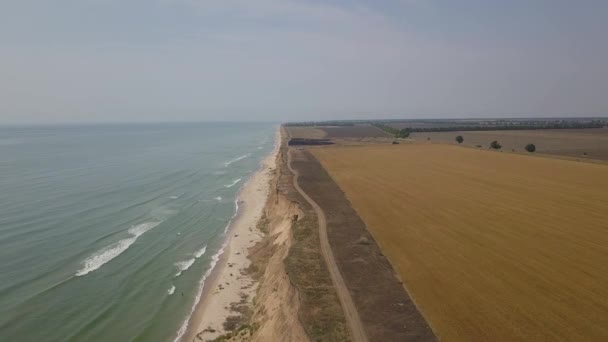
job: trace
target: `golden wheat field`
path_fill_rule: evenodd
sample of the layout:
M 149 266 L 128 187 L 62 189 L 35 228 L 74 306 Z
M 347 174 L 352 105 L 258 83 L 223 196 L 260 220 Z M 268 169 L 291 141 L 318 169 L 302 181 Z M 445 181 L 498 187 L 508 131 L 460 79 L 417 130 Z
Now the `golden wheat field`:
M 478 150 L 448 145 L 403 144 L 394 146 L 337 147 L 313 149 L 314 153 L 345 193 L 395 267 L 418 306 L 438 336 L 446 341 L 608 341 L 608 166 L 588 163 Z

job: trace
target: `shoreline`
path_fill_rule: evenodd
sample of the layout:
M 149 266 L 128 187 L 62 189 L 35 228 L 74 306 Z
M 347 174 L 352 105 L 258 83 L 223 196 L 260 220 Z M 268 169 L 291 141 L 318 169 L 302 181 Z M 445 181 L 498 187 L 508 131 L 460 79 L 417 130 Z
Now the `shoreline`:
M 179 330 L 175 341 L 202 341 L 211 340 L 228 332 L 224 327 L 225 322 L 238 316 L 243 316 L 234 308 L 250 307 L 257 288 L 258 284 L 246 271 L 251 262 L 248 257 L 249 249 L 262 239 L 263 233 L 259 231 L 258 224 L 262 216 L 270 190 L 271 173 L 276 167 L 276 157 L 279 151 L 281 135 L 279 127 L 276 134 L 274 150 L 261 161 L 259 169 L 253 173 L 240 189 L 236 199 L 236 210 L 235 215 L 227 226 L 225 240 L 221 247 L 216 254 L 218 260 L 201 279 L 200 284 L 201 291 L 194 303 L 192 313 Z

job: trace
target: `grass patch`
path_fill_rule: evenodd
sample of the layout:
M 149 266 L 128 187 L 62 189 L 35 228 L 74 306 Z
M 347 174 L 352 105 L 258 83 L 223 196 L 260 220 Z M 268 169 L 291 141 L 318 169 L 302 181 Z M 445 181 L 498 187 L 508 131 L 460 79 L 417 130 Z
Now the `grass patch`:
M 314 211 L 293 187 L 292 181 L 293 177 L 287 166 L 287 149 L 284 144 L 281 149 L 279 186 L 279 190 L 291 200 L 299 203 L 304 215 L 292 223 L 293 242 L 285 261 L 285 265 L 290 281 L 298 290 L 300 297 L 300 306 L 299 315 L 302 325 L 312 341 L 350 341 L 350 336 L 338 297 L 333 286 L 330 276 L 321 253 L 317 220 Z

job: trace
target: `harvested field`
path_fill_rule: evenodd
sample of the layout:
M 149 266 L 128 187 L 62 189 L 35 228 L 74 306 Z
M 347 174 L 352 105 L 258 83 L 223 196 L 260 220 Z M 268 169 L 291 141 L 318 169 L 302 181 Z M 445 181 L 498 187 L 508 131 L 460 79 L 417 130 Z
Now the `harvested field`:
M 325 138 L 360 138 L 373 137 L 371 138 L 380 137 L 390 137 L 390 135 L 378 128 L 370 125 L 357 125 L 353 126 L 345 126 L 323 127 L 318 127 L 318 129 L 323 130 L 326 134 Z
M 438 144 L 408 144 L 392 146 L 335 147 L 311 149 L 342 189 L 403 279 L 408 290 L 439 338 L 448 341 L 608 341 L 608 197 L 608 166 L 604 165 L 462 148 Z
M 335 260 L 354 303 L 369 341 L 417 341 L 421 342 L 436 341 L 434 334 L 402 286 L 390 264 L 369 232 L 361 219 L 353 209 L 344 194 L 311 153 L 304 149 L 293 149 L 292 167 L 298 171 L 300 186 L 322 209 L 325 214 L 327 223 L 327 234 Z
M 360 138 L 390 138 L 391 136 L 382 130 L 370 125 L 356 125 L 352 126 L 291 126 L 286 127 L 291 138 L 300 139 L 337 139 Z
M 433 141 L 453 143 L 456 136 L 461 135 L 464 139 L 464 145 L 473 146 L 480 145 L 484 148 L 488 148 L 491 141 L 498 140 L 502 145 L 503 150 L 510 151 L 523 152 L 526 144 L 531 143 L 535 144 L 538 153 L 542 153 L 572 157 L 604 160 L 608 160 L 608 128 L 603 128 L 591 129 L 536 130 L 494 131 L 480 131 L 411 133 L 413 139 L 426 141 L 429 136 Z
M 323 130 L 313 127 L 309 127 L 303 126 L 305 127 L 295 126 L 286 127 L 290 138 L 313 139 L 318 139 L 325 138 L 326 134 Z
M 330 145 L 334 143 L 329 139 L 309 139 L 297 138 L 293 138 L 288 141 L 288 146 L 298 146 L 296 145 L 304 146 L 308 145 L 312 146 L 319 145 Z

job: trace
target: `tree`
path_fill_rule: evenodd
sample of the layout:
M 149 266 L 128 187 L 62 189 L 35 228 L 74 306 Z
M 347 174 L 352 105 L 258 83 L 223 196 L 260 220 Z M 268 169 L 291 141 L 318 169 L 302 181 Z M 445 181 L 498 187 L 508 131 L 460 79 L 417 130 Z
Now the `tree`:
M 490 147 L 493 149 L 501 149 L 502 145 L 498 143 L 499 142 L 495 140 L 490 143 Z
M 460 136 L 458 136 L 454 139 L 460 144 L 464 141 L 463 137 L 459 135 Z
M 410 129 L 408 128 L 404 128 L 399 131 L 398 136 L 402 138 L 406 138 L 409 137 L 410 133 Z
M 528 144 L 525 146 L 525 150 L 531 153 L 534 152 L 535 152 L 536 148 L 534 144 Z

